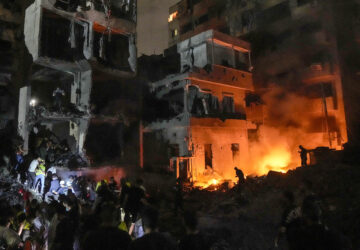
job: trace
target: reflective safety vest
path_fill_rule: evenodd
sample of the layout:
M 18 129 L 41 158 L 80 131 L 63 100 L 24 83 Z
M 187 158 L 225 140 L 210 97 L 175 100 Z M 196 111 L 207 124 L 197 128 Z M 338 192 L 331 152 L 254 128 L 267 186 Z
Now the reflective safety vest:
M 126 232 L 128 232 L 128 229 L 126 223 L 123 221 L 119 224 L 118 229 L 122 230 Z
M 31 226 L 31 224 L 26 220 L 25 219 L 24 224 L 23 230 L 30 230 Z
M 44 175 L 45 177 L 45 173 L 46 169 L 44 165 L 43 164 L 39 164 L 37 168 L 35 170 L 36 177 L 38 175 Z
M 100 188 L 102 184 L 100 180 L 99 183 L 98 181 L 95 188 L 95 192 L 96 191 Z M 107 184 L 108 184 L 108 181 L 106 180 L 103 181 Z

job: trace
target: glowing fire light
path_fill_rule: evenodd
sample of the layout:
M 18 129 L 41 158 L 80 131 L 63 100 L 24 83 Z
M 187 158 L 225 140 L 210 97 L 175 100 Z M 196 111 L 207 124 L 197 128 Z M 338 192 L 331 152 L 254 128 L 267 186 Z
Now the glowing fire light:
M 219 180 L 215 179 L 212 179 L 208 181 L 204 180 L 201 181 L 201 180 L 195 182 L 194 185 L 194 186 L 199 188 L 202 189 L 206 189 L 211 186 L 218 186 L 221 182 Z M 216 191 L 216 188 L 215 189 Z
M 259 164 L 258 173 L 260 175 L 264 175 L 268 173 L 270 170 L 275 171 L 283 173 L 287 173 L 287 168 L 291 162 L 291 153 L 285 148 L 277 148 L 272 150 L 261 159 L 258 164 Z
M 217 185 L 218 183 L 219 182 L 215 179 L 212 179 L 211 181 L 212 185 Z
M 177 16 L 178 15 L 178 11 L 175 12 L 171 14 L 170 15 L 168 19 L 168 21 L 169 23 L 173 21 Z

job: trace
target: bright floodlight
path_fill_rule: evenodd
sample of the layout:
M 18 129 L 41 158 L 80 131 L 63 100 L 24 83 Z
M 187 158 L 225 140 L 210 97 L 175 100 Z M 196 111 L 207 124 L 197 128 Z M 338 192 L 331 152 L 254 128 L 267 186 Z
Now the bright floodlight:
M 29 105 L 34 107 L 36 104 L 36 100 L 35 99 L 31 99 L 30 103 L 31 104 Z

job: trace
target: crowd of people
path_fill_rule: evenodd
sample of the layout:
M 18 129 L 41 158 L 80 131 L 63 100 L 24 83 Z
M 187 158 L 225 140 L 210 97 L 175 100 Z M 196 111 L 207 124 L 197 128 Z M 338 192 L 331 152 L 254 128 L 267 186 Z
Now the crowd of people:
M 51 177 L 51 183 L 47 189 L 46 184 L 43 192 L 40 187 L 35 193 L 30 186 L 31 182 L 19 191 L 23 198 L 23 203 L 12 207 L 8 206 L 7 201 L 0 201 L 0 249 L 57 249 L 61 250 L 72 249 L 177 249 L 177 242 L 169 235 L 157 232 L 158 211 L 147 202 L 146 190 L 141 179 L 137 179 L 133 184 L 123 177 L 118 185 L 114 178 L 97 182 L 71 177 L 66 182 L 55 175 L 48 172 Z M 41 160 L 36 159 L 40 167 Z
M 214 242 L 198 230 L 198 218 L 195 212 L 184 211 L 183 200 L 183 184 L 179 179 L 174 187 L 174 217 L 179 216 L 178 211 L 180 209 L 186 233 L 182 238 L 175 239 L 171 234 L 158 232 L 159 211 L 153 203 L 150 196 L 145 187 L 143 180 L 139 178 L 132 182 L 125 178 L 121 178 L 118 184 L 114 177 L 96 182 L 87 177 L 70 175 L 63 179 L 56 174 L 56 169 L 46 167 L 48 161 L 38 156 L 33 158 L 27 168 L 26 178 L 17 178 L 17 172 L 20 166 L 25 164 L 20 149 L 16 153 L 14 168 L 14 181 L 18 179 L 22 187 L 18 192 L 22 197 L 23 203 L 11 207 L 6 200 L 0 200 L 0 249 L 48 249 L 52 250 L 83 249 L 125 249 L 136 250 L 141 249 L 160 250 L 164 249 L 195 250 L 230 249 L 214 247 Z M 318 198 L 312 193 L 305 198 L 301 206 L 296 205 L 293 193 L 285 192 L 285 209 L 279 231 L 274 243 L 274 248 L 278 248 L 280 240 L 285 238 L 290 250 L 305 249 L 351 249 L 349 241 L 339 233 L 328 229 L 321 220 L 321 209 Z M 246 185 L 246 181 L 242 169 L 234 168 L 239 181 L 234 191 L 240 194 Z

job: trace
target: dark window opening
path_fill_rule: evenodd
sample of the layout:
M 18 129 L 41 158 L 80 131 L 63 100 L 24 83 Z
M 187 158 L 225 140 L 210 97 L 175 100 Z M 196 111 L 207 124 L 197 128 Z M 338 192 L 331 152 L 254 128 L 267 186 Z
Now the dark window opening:
M 84 35 L 84 27 L 76 22 L 73 23 L 69 20 L 53 13 L 49 13 L 44 9 L 41 27 L 41 33 L 40 54 L 41 56 L 53 58 L 61 60 L 70 61 L 75 61 L 79 60 L 84 59 L 83 51 L 85 38 Z
M 205 169 L 209 168 L 213 168 L 213 164 L 212 161 L 213 157 L 212 152 L 212 144 L 206 144 L 204 145 L 205 159 Z
M 182 27 L 181 28 L 181 34 L 184 34 L 192 30 L 193 30 L 193 26 L 191 22 L 187 24 Z
M 233 97 L 229 96 L 224 96 L 222 102 L 223 113 L 227 114 L 234 113 L 235 113 L 235 106 Z
M 235 68 L 241 70 L 245 71 L 249 71 L 249 66 L 250 64 L 249 59 L 249 55 L 248 53 L 244 53 L 239 51 L 235 51 Z
M 204 15 L 197 19 L 196 24 L 197 25 L 201 25 L 203 23 L 207 22 L 209 19 L 209 17 L 207 13 L 206 15 Z
M 235 143 L 231 144 L 231 147 L 232 155 L 234 163 L 235 163 L 239 160 L 240 148 L 239 144 L 238 143 Z
M 95 32 L 94 37 L 94 49 L 93 53 L 96 58 L 98 62 L 106 66 L 125 71 L 132 71 L 128 60 L 130 55 L 129 48 L 129 38 L 126 36 L 118 34 L 112 34 L 110 40 L 108 34 L 104 34 Z

